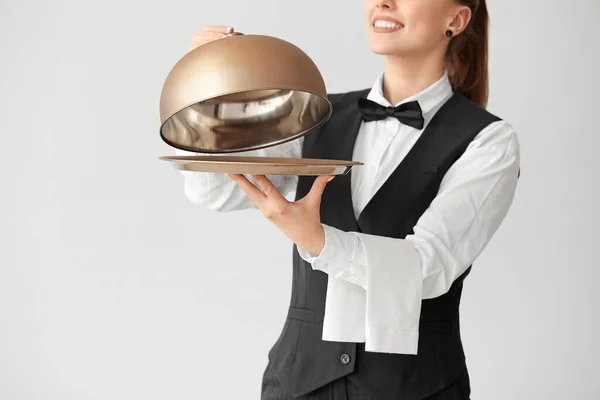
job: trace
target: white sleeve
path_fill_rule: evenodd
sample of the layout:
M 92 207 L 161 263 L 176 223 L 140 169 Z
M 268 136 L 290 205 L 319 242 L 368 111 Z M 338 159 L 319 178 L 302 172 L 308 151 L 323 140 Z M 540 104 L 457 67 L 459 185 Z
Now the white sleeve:
M 252 202 L 236 182 L 223 173 L 217 173 L 186 171 L 181 171 L 184 178 L 185 194 L 190 201 L 212 210 L 223 212 L 256 208 Z M 261 149 L 234 153 L 227 153 L 227 155 L 246 156 L 273 157 L 302 158 L 302 147 L 304 136 L 294 140 L 277 145 Z M 290 200 L 294 198 L 298 179 L 297 175 L 267 175 L 283 196 Z M 175 155 L 200 155 L 204 156 L 217 155 L 213 153 L 197 153 L 175 149 Z M 258 185 L 250 175 L 245 175 L 253 184 Z

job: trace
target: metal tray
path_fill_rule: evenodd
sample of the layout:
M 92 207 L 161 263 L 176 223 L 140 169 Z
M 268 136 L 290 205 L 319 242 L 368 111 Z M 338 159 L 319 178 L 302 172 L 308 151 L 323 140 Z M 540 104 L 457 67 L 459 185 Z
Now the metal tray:
M 176 169 L 199 172 L 205 172 L 239 174 L 278 175 L 344 175 L 354 166 L 363 165 L 363 163 L 355 161 L 301 158 L 268 157 L 235 156 L 217 155 L 207 156 L 160 156 L 160 160 L 169 161 Z

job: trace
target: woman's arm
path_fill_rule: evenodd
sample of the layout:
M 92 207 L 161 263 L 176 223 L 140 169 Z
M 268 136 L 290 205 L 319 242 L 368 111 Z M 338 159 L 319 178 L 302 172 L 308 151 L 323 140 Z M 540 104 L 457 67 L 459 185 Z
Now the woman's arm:
M 326 272 L 331 276 L 360 286 L 368 290 L 370 279 L 399 294 L 398 301 L 414 303 L 423 299 L 437 297 L 447 292 L 456 278 L 461 275 L 483 250 L 505 217 L 512 202 L 516 187 L 520 165 L 519 145 L 515 131 L 507 122 L 500 121 L 490 125 L 475 138 L 464 153 L 445 174 L 436 197 L 414 227 L 414 233 L 401 240 L 353 232 L 345 232 L 324 224 L 326 242 L 322 252 L 316 257 L 305 249 L 298 248 L 301 257 L 311 263 L 313 268 Z M 403 299 L 404 294 L 414 292 L 401 290 L 410 287 L 422 287 L 420 298 Z
M 186 171 L 181 171 L 184 177 L 185 195 L 192 202 L 212 210 L 222 212 L 256 208 L 254 204 L 239 186 L 224 173 L 217 173 Z M 302 157 L 302 147 L 304 136 L 297 139 L 267 148 L 235 153 L 228 153 L 228 155 L 297 158 Z M 298 179 L 297 175 L 266 175 L 287 199 L 294 197 Z M 175 155 L 215 155 L 211 153 L 196 153 L 175 149 Z M 255 183 L 251 175 L 247 175 L 248 179 Z
M 320 269 L 329 275 L 327 308 L 335 314 L 347 308 L 348 299 L 360 299 L 357 303 L 364 311 L 366 350 L 405 354 L 417 354 L 422 300 L 439 296 L 447 292 L 456 278 L 462 274 L 482 251 L 505 218 L 514 196 L 520 167 L 519 145 L 514 130 L 506 122 L 497 122 L 484 129 L 472 142 L 464 153 L 445 174 L 436 197 L 414 227 L 414 234 L 399 239 L 353 232 L 346 232 L 324 225 L 325 245 L 318 257 L 311 259 L 304 249 L 298 248 L 301 256 L 311 261 L 314 269 Z M 352 288 L 358 288 L 361 292 L 343 297 L 340 304 L 335 293 L 352 293 Z

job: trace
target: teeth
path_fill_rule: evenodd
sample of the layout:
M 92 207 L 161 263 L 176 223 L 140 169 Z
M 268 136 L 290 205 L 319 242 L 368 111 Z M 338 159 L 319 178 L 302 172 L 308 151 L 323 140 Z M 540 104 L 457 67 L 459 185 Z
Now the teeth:
M 386 28 L 395 29 L 400 28 L 400 25 L 390 21 L 377 20 L 376 22 L 375 20 L 374 26 L 380 28 Z

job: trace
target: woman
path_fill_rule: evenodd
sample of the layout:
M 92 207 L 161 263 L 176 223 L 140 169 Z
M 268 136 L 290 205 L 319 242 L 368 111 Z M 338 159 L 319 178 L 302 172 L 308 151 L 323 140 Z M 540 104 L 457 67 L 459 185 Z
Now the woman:
M 371 89 L 328 95 L 335 109 L 330 121 L 297 140 L 243 155 L 348 159 L 364 161 L 349 174 L 334 177 L 225 175 L 184 171 L 186 193 L 191 201 L 222 212 L 256 207 L 294 242 L 294 276 L 290 309 L 281 334 L 269 353 L 269 361 L 263 377 L 262 399 L 469 399 L 470 385 L 460 336 L 458 311 L 463 282 L 474 261 L 495 233 L 510 208 L 519 175 L 519 148 L 516 134 L 509 124 L 485 110 L 488 90 L 487 58 L 488 18 L 485 0 L 364 0 L 366 31 L 370 50 L 385 57 L 385 69 Z M 208 27 L 194 37 L 189 50 L 233 31 L 233 27 Z

